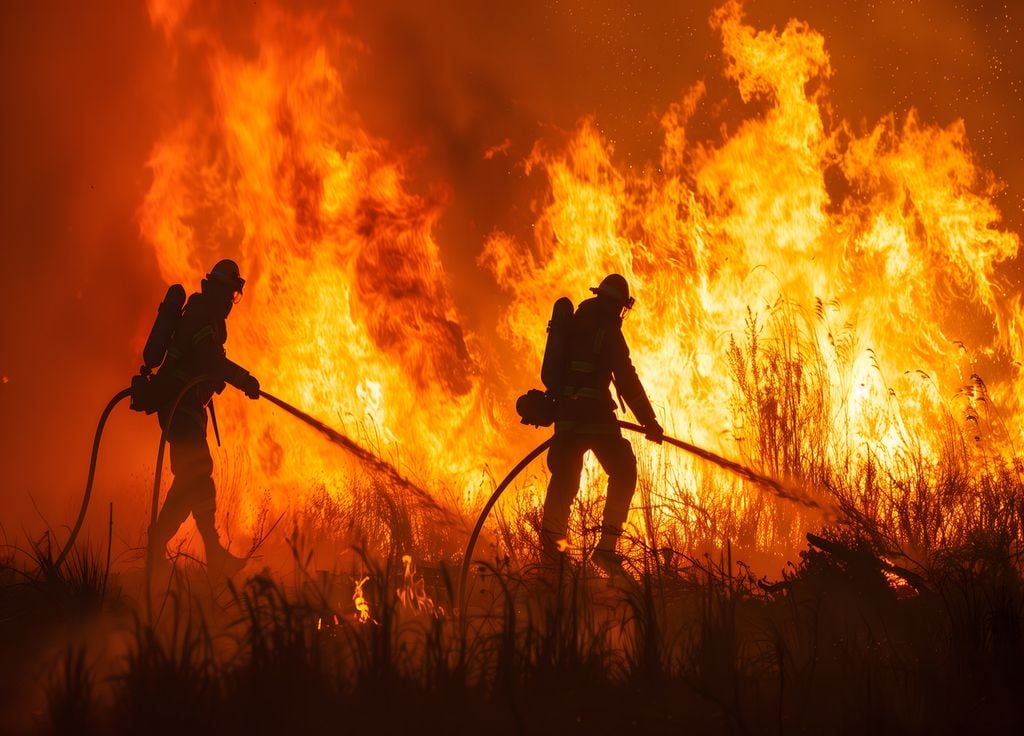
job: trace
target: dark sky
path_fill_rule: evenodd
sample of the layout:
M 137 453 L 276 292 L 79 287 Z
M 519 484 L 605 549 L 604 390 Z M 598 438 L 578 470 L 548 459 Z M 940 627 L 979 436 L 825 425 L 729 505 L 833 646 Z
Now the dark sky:
M 508 135 L 553 126 L 569 130 L 582 115 L 593 114 L 624 159 L 648 159 L 658 144 L 656 117 L 692 83 L 703 78 L 727 95 L 718 41 L 707 20 L 717 2 L 645 3 L 630 11 L 621 3 L 596 1 L 537 4 L 495 3 L 414 4 L 405 10 L 356 12 L 353 22 L 371 48 L 355 81 L 367 120 L 394 140 L 432 138 L 451 170 L 450 181 L 473 176 L 472 166 L 480 146 Z M 964 117 L 970 139 L 982 163 L 1009 185 L 1003 209 L 1008 222 L 1018 224 L 1023 192 L 1016 143 L 1021 133 L 1024 6 L 1015 3 L 894 0 L 890 2 L 838 0 L 826 3 L 789 0 L 746 3 L 748 20 L 758 28 L 781 27 L 793 16 L 804 20 L 824 35 L 833 66 L 830 100 L 839 116 L 867 128 L 891 111 L 901 121 L 912 106 L 919 110 L 923 121 L 943 125 Z M 444 28 L 446 33 L 426 33 L 427 27 Z M 513 142 L 527 149 L 533 138 Z M 384 56 L 388 64 L 373 63 Z
M 151 28 L 145 7 L 137 3 L 7 3 L 0 4 L 0 103 L 0 239 L 0 505 L 0 521 L 11 534 L 40 524 L 27 515 L 29 493 L 52 522 L 70 520 L 84 477 L 94 423 L 103 404 L 136 370 L 138 345 L 162 291 L 153 255 L 139 237 L 135 213 L 149 182 L 145 162 L 154 142 L 180 114 L 183 76 L 161 31 Z M 563 136 L 583 116 L 592 114 L 624 165 L 640 165 L 658 153 L 658 116 L 694 82 L 706 80 L 710 99 L 736 95 L 722 78 L 719 42 L 707 20 L 716 3 L 704 1 L 637 4 L 584 0 L 538 3 L 458 1 L 450 2 L 354 2 L 351 8 L 326 12 L 323 22 L 345 29 L 360 41 L 347 91 L 370 131 L 414 153 L 424 188 L 441 181 L 449 199 L 438 235 L 460 309 L 484 321 L 488 310 L 471 303 L 475 253 L 494 226 L 515 232 L 528 226 L 531 182 L 517 165 L 536 140 Z M 824 35 L 835 75 L 829 83 L 835 115 L 865 130 L 890 111 L 901 121 L 914 106 L 924 122 L 945 125 L 962 116 L 977 159 L 1006 185 L 998 200 L 1009 228 L 1024 232 L 1024 169 L 1020 165 L 1023 4 L 985 1 L 749 0 L 748 20 L 758 27 L 781 26 L 796 15 Z M 155 421 L 123 415 L 114 422 L 108 465 L 143 473 L 156 444 Z M 254 10 L 230 2 L 209 14 L 225 33 L 248 25 Z M 508 156 L 485 161 L 480 152 L 509 140 Z M 108 469 L 100 480 L 131 485 L 130 473 Z M 1016 266 L 1004 273 L 1019 288 Z

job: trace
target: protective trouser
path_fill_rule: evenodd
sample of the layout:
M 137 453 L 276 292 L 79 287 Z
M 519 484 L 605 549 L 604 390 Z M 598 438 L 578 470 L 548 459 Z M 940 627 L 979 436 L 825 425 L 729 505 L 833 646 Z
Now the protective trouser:
M 574 432 L 556 433 L 548 453 L 547 461 L 551 475 L 544 506 L 542 525 L 542 544 L 544 555 L 549 556 L 554 552 L 559 541 L 565 538 L 571 506 L 579 491 L 581 474 L 586 452 L 592 450 L 608 477 L 608 488 L 603 517 L 602 534 L 597 548 L 613 552 L 627 517 L 637 480 L 636 460 L 631 445 L 617 430 L 611 432 L 587 434 Z
M 221 546 L 215 524 L 216 506 L 216 490 L 212 476 L 213 462 L 207 442 L 207 418 L 205 409 L 199 405 L 182 402 L 175 413 L 168 434 L 171 468 L 173 479 L 155 525 L 150 529 L 149 552 L 151 562 L 161 560 L 166 552 L 166 546 L 191 513 L 203 540 L 208 564 L 219 562 L 227 552 Z M 165 426 L 167 419 L 166 409 L 159 412 L 161 426 Z

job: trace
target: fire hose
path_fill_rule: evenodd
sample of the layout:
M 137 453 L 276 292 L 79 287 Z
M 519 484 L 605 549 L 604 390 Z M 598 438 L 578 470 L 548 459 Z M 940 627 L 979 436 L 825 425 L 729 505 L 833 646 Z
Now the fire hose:
M 387 477 L 393 482 L 411 492 L 433 510 L 448 514 L 427 492 L 407 479 L 391 464 L 362 447 L 348 437 L 277 397 L 261 390 L 261 396 L 323 434 L 334 443 Z M 718 465 L 741 478 L 768 489 L 779 497 L 799 503 L 809 508 L 822 509 L 821 505 L 816 501 L 770 477 L 758 473 L 740 464 L 673 437 L 665 436 L 663 442 Z M 462 564 L 459 589 L 460 600 L 464 600 L 469 571 L 475 546 L 489 514 L 507 487 L 529 464 L 550 447 L 554 437 L 549 437 L 524 457 L 497 486 L 481 512 L 469 540 Z M 67 542 L 55 562 L 56 569 L 62 565 L 73 546 L 82 527 L 91 496 L 102 433 L 108 418 L 117 404 L 130 396 L 131 388 L 125 388 L 113 396 L 102 413 L 95 433 L 86 485 L 78 517 Z M 159 508 L 160 486 L 164 454 L 171 421 L 179 405 L 187 393 L 200 383 L 211 380 L 209 376 L 200 376 L 187 383 L 175 398 L 160 437 L 153 488 L 150 526 L 155 525 Z M 617 424 L 623 429 L 644 434 L 644 427 L 620 420 Z
M 401 475 L 394 466 L 359 445 L 350 438 L 279 398 L 261 390 L 261 396 L 323 434 L 331 441 L 395 483 L 410 492 L 435 511 L 448 514 L 427 492 Z M 117 393 L 108 403 L 102 413 L 95 433 L 86 484 L 77 520 L 64 547 L 55 561 L 55 568 L 59 569 L 72 549 L 83 524 L 91 497 L 98 457 L 100 442 L 106 422 L 116 405 L 131 395 L 131 388 L 125 388 Z M 162 429 L 158 449 L 152 496 L 150 528 L 156 523 L 159 508 L 161 477 L 168 432 L 179 405 L 188 392 L 201 383 L 212 380 L 210 376 L 203 375 L 192 380 L 181 389 L 171 405 L 167 420 Z
M 434 510 L 447 513 L 426 491 L 420 488 L 400 474 L 394 466 L 365 449 L 343 434 L 279 398 L 260 389 L 259 395 L 323 434 L 332 442 L 416 496 Z M 180 391 L 173 404 L 166 423 L 163 428 L 158 451 L 154 481 L 150 525 L 155 525 L 158 513 L 160 488 L 164 454 L 171 421 L 180 402 L 192 388 L 202 382 L 212 380 L 207 376 L 201 376 L 193 380 Z
M 781 498 L 795 502 L 810 508 L 821 509 L 821 504 L 797 490 L 787 486 L 775 479 L 758 473 L 742 465 L 687 442 L 668 436 L 663 436 L 663 442 L 715 464 L 743 479 L 767 489 Z M 498 485 L 484 506 L 471 534 L 463 559 L 459 583 L 459 595 L 460 607 L 463 607 L 466 599 L 468 575 L 474 549 L 487 517 L 503 493 L 515 478 L 535 459 L 549 449 L 554 438 L 552 435 L 524 457 L 505 477 Z M 640 425 L 624 421 L 617 421 L 620 428 L 643 434 L 647 431 Z
M 445 516 L 449 516 L 449 511 L 436 502 L 429 493 L 401 475 L 394 466 L 371 452 L 365 449 L 346 436 L 284 401 L 263 391 L 259 391 L 261 396 L 323 434 L 333 443 L 353 455 L 362 462 L 388 478 L 393 482 L 411 493 L 427 506 Z
M 131 388 L 126 388 L 115 394 L 108 403 L 102 413 L 95 433 L 86 485 L 81 506 L 77 520 L 71 532 L 67 543 L 55 561 L 55 569 L 59 569 L 73 546 L 83 524 L 91 495 L 101 438 L 104 427 L 109 416 L 118 403 L 131 395 Z

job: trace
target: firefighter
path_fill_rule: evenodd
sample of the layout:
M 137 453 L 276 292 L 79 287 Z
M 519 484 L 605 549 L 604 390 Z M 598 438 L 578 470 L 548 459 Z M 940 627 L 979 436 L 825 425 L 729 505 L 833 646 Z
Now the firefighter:
M 544 505 L 541 536 L 543 561 L 547 564 L 559 564 L 572 502 L 578 493 L 585 452 L 592 451 L 608 476 L 608 487 L 600 539 L 590 559 L 595 565 L 609 574 L 621 573 L 622 558 L 616 552 L 617 543 L 622 533 L 637 480 L 636 459 L 629 441 L 623 437 L 615 416 L 616 404 L 609 387 L 612 382 L 652 441 L 661 442 L 664 434 L 631 360 L 622 329 L 622 320 L 633 304 L 626 279 L 618 274 L 611 274 L 592 290 L 595 296 L 581 303 L 572 318 L 567 337 L 567 353 L 563 384 L 558 393 L 555 414 L 555 432 L 547 460 L 551 475 Z
M 215 524 L 216 490 L 212 475 L 213 463 L 207 441 L 207 408 L 214 394 L 222 392 L 229 383 L 251 399 L 259 398 L 259 381 L 247 371 L 227 358 L 224 347 L 227 337 L 226 318 L 241 297 L 245 282 L 235 261 L 220 260 L 201 283 L 201 292 L 191 295 L 175 328 L 165 360 L 154 380 L 159 386 L 160 401 L 158 415 L 162 429 L 170 421 L 168 436 L 173 481 L 155 524 L 150 530 L 148 556 L 151 567 L 166 565 L 166 546 L 191 512 L 204 543 L 209 572 L 231 576 L 244 566 L 244 559 L 234 556 L 221 545 Z M 170 412 L 175 398 L 189 381 L 204 375 L 212 378 L 187 392 L 170 418 Z

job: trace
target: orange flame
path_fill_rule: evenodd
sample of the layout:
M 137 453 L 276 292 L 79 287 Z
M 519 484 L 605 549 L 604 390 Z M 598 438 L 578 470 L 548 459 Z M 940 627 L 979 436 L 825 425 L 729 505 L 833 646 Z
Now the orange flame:
M 505 369 L 524 390 L 536 381 L 550 304 L 564 293 L 579 302 L 606 272 L 623 272 L 639 301 L 624 329 L 648 392 L 670 432 L 785 476 L 872 458 L 891 463 L 912 452 L 936 457 L 955 391 L 972 424 L 986 421 L 988 400 L 1015 409 L 1022 375 L 1013 367 L 1003 382 L 986 387 L 975 375 L 978 356 L 1020 355 L 1024 342 L 1019 298 L 1005 298 L 996 267 L 1018 253 L 1018 235 L 998 229 L 999 213 L 991 201 L 997 186 L 972 160 L 962 121 L 940 129 L 910 113 L 901 125 L 890 115 L 862 134 L 829 113 L 827 81 L 832 72 L 823 37 L 801 21 L 764 32 L 745 24 L 740 3 L 730 0 L 711 17 L 727 60 L 725 72 L 753 112 L 718 143 L 690 141 L 686 127 L 708 111 L 706 85 L 698 82 L 660 118 L 664 136 L 659 160 L 638 172 L 621 168 L 592 118 L 582 120 L 565 146 L 537 145 L 525 164 L 548 181 L 529 244 L 498 231 L 489 235 L 477 262 L 505 294 L 498 334 L 515 352 Z M 443 202 L 410 192 L 406 173 L 413 163 L 365 130 L 344 92 L 345 71 L 334 62 L 351 48 L 309 18 L 268 7 L 254 35 L 258 52 L 242 56 L 210 34 L 181 31 L 182 2 L 151 3 L 151 16 L 178 44 L 203 43 L 209 64 L 210 109 L 196 108 L 158 143 L 150 159 L 154 180 L 140 212 L 143 235 L 154 246 L 164 278 L 194 285 L 219 256 L 237 256 L 251 281 L 231 327 L 230 354 L 286 400 L 361 432 L 382 454 L 398 455 L 413 477 L 455 488 L 467 508 L 478 503 L 480 468 L 514 463 L 523 440 L 504 439 L 512 397 L 496 389 L 498 372 L 488 359 L 493 339 L 467 331 L 453 303 L 434 232 Z M 250 406 L 231 410 L 260 482 L 290 488 L 299 503 L 314 478 L 341 495 L 350 471 L 299 427 Z M 690 479 L 689 464 L 666 457 L 662 461 Z M 408 558 L 405 589 L 418 601 Z M 1000 439 L 993 424 L 986 424 L 986 439 Z M 506 143 L 482 154 L 507 152 Z
M 355 587 L 353 595 L 353 599 L 356 609 L 355 619 L 360 623 L 375 622 L 372 617 L 369 602 L 365 597 L 363 591 L 364 584 L 370 579 L 367 575 L 355 582 Z
M 231 324 L 230 353 L 280 396 L 321 416 L 337 419 L 385 455 L 401 451 L 414 470 L 418 455 L 431 459 L 428 470 L 463 484 L 480 462 L 480 432 L 494 435 L 486 420 L 478 365 L 453 307 L 432 231 L 440 210 L 438 203 L 407 192 L 403 162 L 360 127 L 345 98 L 338 69 L 329 63 L 331 42 L 310 18 L 297 18 L 270 7 L 257 33 L 262 45 L 256 59 L 243 59 L 208 38 L 213 113 L 195 111 L 157 145 L 150 160 L 154 181 L 141 209 L 142 232 L 155 246 L 161 271 L 168 280 L 196 285 L 213 259 L 231 254 L 240 260 L 249 279 L 244 300 Z M 272 410 L 250 411 L 233 413 L 231 425 L 242 427 L 260 477 L 302 489 L 313 475 L 340 485 L 346 473 L 301 427 L 281 422 Z
M 536 333 L 552 296 L 581 294 L 604 272 L 622 270 L 634 288 L 639 303 L 626 328 L 640 372 L 669 426 L 702 445 L 743 452 L 733 441 L 747 433 L 736 405 L 737 384 L 758 367 L 729 371 L 728 335 L 738 342 L 755 340 L 789 355 L 803 370 L 820 372 L 833 442 L 827 450 L 835 461 L 864 452 L 892 458 L 911 435 L 931 444 L 936 434 L 929 430 L 946 393 L 965 383 L 962 340 L 987 338 L 964 333 L 957 320 L 967 308 L 997 325 L 996 346 L 1018 349 L 1007 307 L 997 297 L 995 266 L 1018 252 L 1018 236 L 995 229 L 999 214 L 989 200 L 995 187 L 971 162 L 962 121 L 944 129 L 924 126 L 913 112 L 900 129 L 890 116 L 861 138 L 845 122 L 826 129 L 828 61 L 823 38 L 801 22 L 791 21 L 783 31 L 759 32 L 744 23 L 739 2 L 729 2 L 712 17 L 728 59 L 727 75 L 738 85 L 743 101 L 764 104 L 764 113 L 746 120 L 718 147 L 688 144 L 686 128 L 706 93 L 699 83 L 661 118 L 665 136 L 660 163 L 637 176 L 620 172 L 592 120 L 583 121 L 564 151 L 536 150 L 527 165 L 544 170 L 551 188 L 529 248 L 498 232 L 488 242 L 482 261 L 514 298 L 502 332 L 537 363 L 543 346 Z M 837 194 L 827 184 L 829 173 L 843 177 Z
M 411 555 L 406 554 L 401 558 L 404 566 L 403 583 L 397 590 L 397 596 L 400 603 L 405 607 L 417 613 L 422 613 L 440 617 L 444 615 L 443 607 L 436 606 L 433 600 L 426 592 L 426 583 L 422 575 L 417 578 L 415 565 Z

